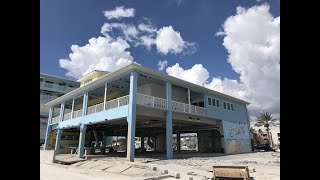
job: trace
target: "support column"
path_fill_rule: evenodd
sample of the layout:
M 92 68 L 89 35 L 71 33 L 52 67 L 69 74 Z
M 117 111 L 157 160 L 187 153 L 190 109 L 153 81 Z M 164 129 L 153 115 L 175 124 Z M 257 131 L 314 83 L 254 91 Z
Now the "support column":
M 177 152 L 180 152 L 181 150 L 181 143 L 180 134 L 181 133 L 177 132 Z
M 102 150 L 102 154 L 105 154 L 106 140 L 106 135 L 105 131 L 102 131 L 102 135 L 103 139 L 102 137 L 102 143 L 103 149 Z
M 107 85 L 109 84 L 105 84 L 104 98 L 104 108 L 102 109 L 106 110 L 106 105 L 107 91 Z
M 58 129 L 56 137 L 55 150 L 55 155 L 59 154 L 60 146 L 60 142 L 63 129 L 62 131 L 62 129 Z
M 83 103 L 83 107 L 82 116 L 85 116 L 87 112 L 87 108 L 88 96 L 88 92 L 85 92 L 84 94 Z
M 53 107 L 50 107 L 49 111 L 49 115 L 47 125 L 45 140 L 44 146 L 44 150 L 48 150 L 48 146 L 51 132 L 52 128 L 51 121 L 52 121 Z
M 189 109 L 189 113 L 191 113 L 191 102 L 190 93 L 190 89 L 188 89 L 188 99 Z
M 78 156 L 79 158 L 83 158 L 84 150 L 85 140 L 87 125 L 83 125 L 83 123 L 80 127 L 80 132 L 79 141 L 78 152 Z
M 65 103 L 66 102 L 62 101 L 60 109 L 60 113 L 59 122 L 62 122 L 64 117 L 64 109 Z
M 145 151 L 144 144 L 144 136 L 141 136 L 141 151 L 144 152 Z
M 131 72 L 130 75 L 130 84 L 129 103 L 129 110 L 127 119 L 128 125 L 127 145 L 127 159 L 132 162 L 134 161 L 135 143 L 135 139 L 136 119 L 136 103 L 137 83 L 137 73 L 135 72 Z
M 71 117 L 70 119 L 73 119 L 74 110 L 74 106 L 75 98 L 73 98 L 72 104 Z
M 166 112 L 166 145 L 167 159 L 171 159 L 173 158 L 173 154 L 172 137 L 172 89 L 171 82 L 167 82 L 166 85 L 166 99 L 168 104 L 168 108 Z
M 208 98 L 207 94 L 204 94 L 204 103 L 205 113 L 207 117 L 207 112 L 208 102 Z

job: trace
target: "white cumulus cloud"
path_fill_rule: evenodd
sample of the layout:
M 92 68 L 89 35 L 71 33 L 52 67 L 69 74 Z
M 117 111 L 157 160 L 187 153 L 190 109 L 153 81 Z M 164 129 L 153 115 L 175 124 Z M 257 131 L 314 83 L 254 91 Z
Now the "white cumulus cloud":
M 158 52 L 160 52 L 164 54 L 172 53 L 176 54 L 182 52 L 185 47 L 186 47 L 185 42 L 182 38 L 180 34 L 181 33 L 173 30 L 172 26 L 166 26 L 164 27 L 163 27 L 157 31 L 157 36 L 155 40 L 155 43 L 157 47 Z
M 234 71 L 240 75 L 240 82 L 235 80 L 215 78 L 212 79 L 211 83 L 205 85 L 205 86 L 218 91 L 235 96 L 253 103 L 248 107 L 253 116 L 257 116 L 261 112 L 265 112 L 266 111 L 272 113 L 277 117 L 280 113 L 280 17 L 273 17 L 269 11 L 269 5 L 265 4 L 258 6 L 254 6 L 248 9 L 241 7 L 237 7 L 237 14 L 228 18 L 223 25 L 223 32 L 219 32 L 217 35 L 224 36 L 223 45 L 229 52 L 228 61 L 231 65 Z
M 114 39 L 107 37 L 100 37 L 94 38 L 89 39 L 89 43 L 81 47 L 77 45 L 72 45 L 71 48 L 72 53 L 69 54 L 69 59 L 59 59 L 60 67 L 67 69 L 69 71 L 66 75 L 73 78 L 80 78 L 94 70 L 102 70 L 112 72 L 133 62 L 133 57 L 129 54 L 131 53 L 125 50 L 130 47 L 128 43 L 124 40 L 120 38 Z
M 197 84 L 202 86 L 206 82 L 209 77 L 209 73 L 206 68 L 204 68 L 202 64 L 196 64 L 190 69 L 184 69 L 181 67 L 180 67 L 179 63 L 176 63 L 176 64 L 172 66 L 167 68 L 166 71 L 168 74 L 168 75 L 188 81 L 192 83 Z
M 127 41 L 131 42 L 139 38 L 138 37 L 139 32 L 133 24 L 117 23 L 104 23 L 104 24 L 101 29 L 101 34 L 108 36 L 109 33 L 113 31 L 113 29 L 117 29 L 118 30 L 123 34 L 123 38 Z
M 159 68 L 159 72 L 160 71 L 164 70 L 167 65 L 168 61 L 167 63 L 167 60 L 161 61 L 160 59 L 158 63 Z
M 134 17 L 135 13 L 135 9 L 133 8 L 129 8 L 125 9 L 124 6 L 119 6 L 121 7 L 115 7 L 117 8 L 113 10 L 105 11 L 103 12 L 105 17 L 110 20 L 111 19 L 119 19 L 123 18 Z
M 157 31 L 157 28 L 152 26 L 153 25 L 142 23 L 138 25 L 138 29 L 142 31 L 148 32 L 149 33 L 153 33 Z
M 223 25 L 223 30 L 215 34 L 218 36 L 224 36 L 223 45 L 228 51 L 228 61 L 231 65 L 234 71 L 240 75 L 240 81 L 227 78 L 214 77 L 209 81 L 209 74 L 206 68 L 199 64 L 194 65 L 191 69 L 184 69 L 178 64 L 167 68 L 166 71 L 169 75 L 218 91 L 250 102 L 251 103 L 248 107 L 252 118 L 256 117 L 262 112 L 267 112 L 272 113 L 275 118 L 279 118 L 280 114 L 280 17 L 273 17 L 269 11 L 269 5 L 265 4 L 247 9 L 240 7 L 237 8 L 237 14 L 228 18 Z

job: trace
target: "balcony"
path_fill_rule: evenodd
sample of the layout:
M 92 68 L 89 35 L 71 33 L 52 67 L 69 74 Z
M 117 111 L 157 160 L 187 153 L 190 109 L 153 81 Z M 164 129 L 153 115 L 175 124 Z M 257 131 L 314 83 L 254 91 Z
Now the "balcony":
M 172 102 L 172 110 L 176 112 L 178 112 L 190 114 L 194 115 L 201 116 L 205 117 L 206 116 L 206 112 L 205 108 L 197 106 L 187 104 L 179 102 L 173 101 Z
M 76 88 L 64 86 L 56 84 L 47 83 L 43 82 L 40 82 L 40 88 L 49 90 L 54 91 L 60 92 L 62 93 L 66 93 L 71 91 L 75 89 L 76 89 Z
M 167 109 L 167 100 L 162 98 L 146 95 L 137 93 L 137 105 L 165 110 Z M 198 116 L 202 116 L 205 117 L 206 113 L 205 108 L 174 101 L 172 101 L 172 110 L 175 112 L 190 114 Z M 123 96 L 112 100 L 106 101 L 105 110 L 107 110 L 127 105 L 129 104 L 129 95 L 125 96 Z M 104 111 L 104 102 L 91 106 L 90 105 L 87 109 L 87 115 L 88 115 Z M 82 109 L 73 112 L 73 116 L 71 118 L 71 112 L 64 114 L 64 116 L 63 121 L 72 119 L 83 116 L 82 115 Z M 59 116 L 52 118 L 52 123 L 50 124 L 55 124 L 59 122 Z
M 167 100 L 165 99 L 160 98 L 152 96 L 141 94 L 137 93 L 137 104 L 140 105 L 155 108 L 163 109 L 167 109 Z M 206 117 L 206 113 L 205 108 L 197 106 L 187 104 L 179 102 L 173 101 L 172 102 L 172 110 L 175 112 L 190 114 L 200 116 Z

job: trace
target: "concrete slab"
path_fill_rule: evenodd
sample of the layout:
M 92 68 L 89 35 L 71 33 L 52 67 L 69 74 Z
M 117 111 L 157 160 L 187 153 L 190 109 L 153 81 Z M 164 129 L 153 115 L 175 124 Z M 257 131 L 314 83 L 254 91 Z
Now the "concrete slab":
M 121 174 L 130 175 L 139 175 L 144 173 L 150 170 L 145 169 L 135 168 L 136 167 L 132 167 L 126 170 L 121 172 Z
M 78 162 L 70 165 L 72 167 L 77 167 L 87 162 L 83 161 L 82 162 Z
M 102 171 L 103 171 L 111 167 L 112 166 L 114 166 L 114 164 L 101 164 L 92 168 L 93 170 Z
M 105 170 L 105 171 L 115 173 L 121 173 L 121 172 L 126 170 L 132 167 L 131 165 L 119 164 L 116 165 L 111 167 Z
M 83 168 L 90 169 L 102 164 L 106 164 L 108 162 L 102 161 L 87 161 L 87 163 L 83 163 L 85 164 L 78 166 L 81 168 Z

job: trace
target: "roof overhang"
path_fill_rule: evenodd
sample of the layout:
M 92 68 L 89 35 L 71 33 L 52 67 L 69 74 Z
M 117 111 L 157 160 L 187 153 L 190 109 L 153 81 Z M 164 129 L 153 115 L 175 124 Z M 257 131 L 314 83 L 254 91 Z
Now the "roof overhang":
M 61 101 L 69 100 L 75 97 L 80 95 L 84 92 L 92 89 L 101 84 L 108 82 L 108 80 L 116 78 L 135 70 L 138 72 L 140 72 L 148 74 L 164 79 L 168 80 L 176 85 L 182 86 L 193 90 L 197 90 L 202 92 L 204 93 L 208 93 L 212 94 L 241 103 L 248 105 L 250 104 L 249 102 L 230 96 L 198 85 L 189 82 L 181 79 L 175 78 L 175 77 L 164 74 L 158 71 L 153 70 L 137 64 L 136 63 L 132 63 L 132 64 L 126 66 L 113 72 L 109 73 L 90 83 L 80 87 L 58 98 L 51 101 L 46 104 L 48 106 L 54 106 L 60 104 Z

